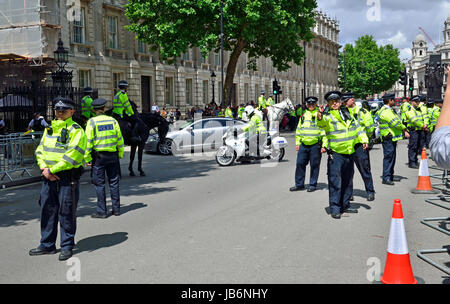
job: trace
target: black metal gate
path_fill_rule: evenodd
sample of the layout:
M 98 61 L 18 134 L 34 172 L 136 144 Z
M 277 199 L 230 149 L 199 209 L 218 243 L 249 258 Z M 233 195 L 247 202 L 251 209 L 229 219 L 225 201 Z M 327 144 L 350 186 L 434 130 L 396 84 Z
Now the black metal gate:
M 60 88 L 56 87 L 40 86 L 32 86 L 30 87 L 6 87 L 0 93 L 0 117 L 6 122 L 6 128 L 8 132 L 23 132 L 27 130 L 29 123 L 33 117 L 33 113 L 40 112 L 49 123 L 54 118 L 53 99 L 61 95 Z M 67 87 L 62 95 L 71 99 L 76 103 L 76 111 L 74 115 L 74 120 L 79 120 L 81 113 L 81 100 L 85 95 L 82 88 Z M 98 95 L 98 90 L 94 90 L 92 97 L 94 100 Z

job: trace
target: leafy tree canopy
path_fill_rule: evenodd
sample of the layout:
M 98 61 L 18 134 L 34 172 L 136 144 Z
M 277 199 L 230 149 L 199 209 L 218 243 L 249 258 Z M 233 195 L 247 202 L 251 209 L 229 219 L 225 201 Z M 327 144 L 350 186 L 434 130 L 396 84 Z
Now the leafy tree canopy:
M 399 78 L 399 73 L 404 67 L 399 58 L 400 54 L 399 50 L 390 45 L 382 46 L 378 46 L 372 35 L 361 36 L 356 42 L 354 46 L 348 43 L 344 48 L 345 52 L 340 52 L 339 59 L 339 84 L 342 89 L 348 91 L 353 91 L 358 97 L 362 98 L 391 89 Z
M 226 93 L 231 87 L 238 58 L 242 52 L 247 53 L 249 58 L 248 67 L 256 70 L 256 59 L 261 56 L 271 58 L 275 67 L 280 71 L 284 71 L 290 68 L 290 62 L 301 65 L 304 54 L 300 41 L 310 41 L 314 36 L 310 29 L 315 25 L 315 9 L 317 5 L 315 0 L 223 0 L 224 50 L 232 52 L 227 67 L 227 76 L 225 84 Z M 190 48 L 199 47 L 203 55 L 207 56 L 210 51 L 219 51 L 221 42 L 220 35 L 220 10 L 221 0 L 130 0 L 126 7 L 125 13 L 131 24 L 126 28 L 135 33 L 138 39 L 152 46 L 154 50 L 159 49 L 161 58 L 170 62 Z

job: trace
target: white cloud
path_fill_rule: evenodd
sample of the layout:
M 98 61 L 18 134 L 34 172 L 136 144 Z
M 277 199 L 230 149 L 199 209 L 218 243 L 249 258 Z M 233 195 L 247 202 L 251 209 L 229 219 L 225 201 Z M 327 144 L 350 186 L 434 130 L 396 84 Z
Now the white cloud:
M 408 40 L 406 36 L 403 32 L 399 31 L 394 35 L 386 39 L 379 39 L 378 42 L 379 44 L 384 45 L 391 44 L 395 47 L 399 47 L 405 44 L 406 43 L 408 43 Z

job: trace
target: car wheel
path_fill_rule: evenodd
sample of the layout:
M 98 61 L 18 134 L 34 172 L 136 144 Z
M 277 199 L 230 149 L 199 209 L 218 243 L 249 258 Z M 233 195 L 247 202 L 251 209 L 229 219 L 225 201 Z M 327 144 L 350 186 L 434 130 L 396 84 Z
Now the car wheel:
M 165 155 L 171 155 L 172 153 L 172 149 L 174 145 L 173 140 L 169 139 L 166 138 L 164 141 L 158 143 L 157 149 L 160 154 Z

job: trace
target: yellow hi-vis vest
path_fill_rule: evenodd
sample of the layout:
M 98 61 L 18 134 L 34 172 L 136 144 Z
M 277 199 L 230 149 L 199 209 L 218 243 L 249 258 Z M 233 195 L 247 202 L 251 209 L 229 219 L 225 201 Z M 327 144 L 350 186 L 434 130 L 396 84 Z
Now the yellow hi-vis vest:
M 318 111 L 317 108 L 312 111 L 306 110 L 303 116 L 299 120 L 296 132 L 296 146 L 300 146 L 301 143 L 308 145 L 313 145 L 317 143 L 322 140 L 323 136 L 325 136 L 325 132 L 317 126 L 316 122 L 317 120 L 317 115 Z
M 124 112 L 129 116 L 135 115 L 134 114 L 134 112 L 129 101 L 127 94 L 124 92 L 120 91 L 114 96 L 113 105 L 113 113 L 115 113 L 123 117 L 123 112 Z
M 65 120 L 53 120 L 51 124 L 51 128 L 46 128 L 44 132 L 39 145 L 35 151 L 37 162 L 40 168 L 49 168 L 51 173 L 54 174 L 58 172 L 80 167 L 83 163 L 84 156 L 87 144 L 87 139 L 84 131 L 81 126 L 74 122 L 71 117 Z M 62 133 L 66 133 L 67 140 L 64 143 Z
M 379 121 L 380 134 L 382 139 L 390 134 L 392 135 L 392 141 L 398 141 L 403 139 L 403 130 L 406 129 L 402 122 L 398 116 L 393 109 L 385 105 L 379 109 L 376 115 L 379 117 Z
M 329 114 L 323 116 L 322 120 L 317 121 L 317 126 L 325 130 L 326 138 L 326 144 L 328 149 L 340 154 L 350 155 L 355 152 L 355 145 L 358 143 L 368 144 L 368 138 L 363 128 L 357 124 L 357 122 L 352 116 L 350 120 L 345 121 L 341 118 L 339 110 L 331 110 Z
M 124 153 L 124 142 L 118 122 L 114 118 L 104 115 L 100 115 L 90 119 L 89 120 L 86 125 L 87 146 L 85 156 L 85 162 L 91 162 L 92 158 L 91 154 L 93 150 L 94 151 L 98 151 L 113 152 L 117 151 L 119 158 L 122 158 Z

